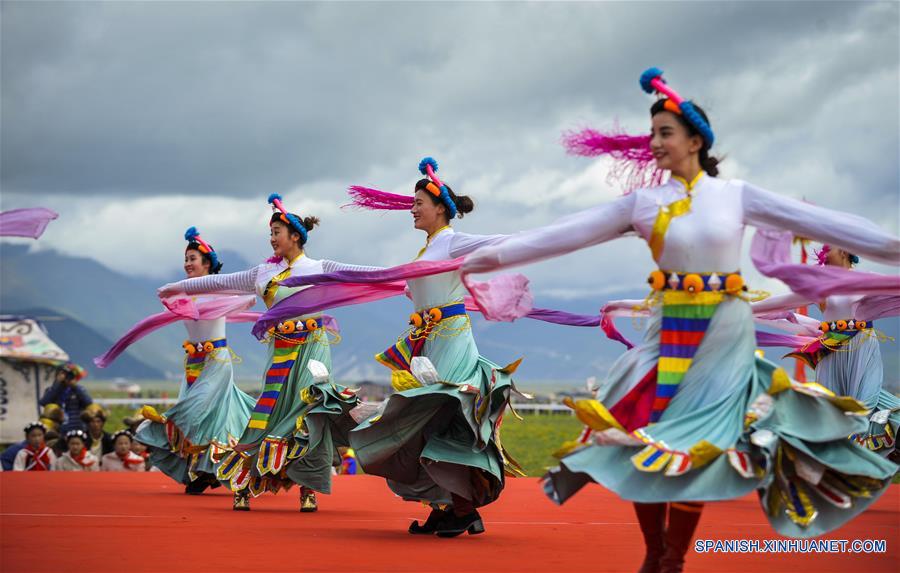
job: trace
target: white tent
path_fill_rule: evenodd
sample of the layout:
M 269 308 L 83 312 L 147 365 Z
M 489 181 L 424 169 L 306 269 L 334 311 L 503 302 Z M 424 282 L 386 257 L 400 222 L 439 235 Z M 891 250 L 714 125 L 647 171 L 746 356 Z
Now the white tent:
M 42 390 L 52 384 L 57 366 L 68 361 L 70 357 L 51 340 L 41 324 L 30 317 L 0 315 L 0 442 L 5 443 L 20 441 L 23 437 L 23 427 L 29 422 L 38 419 L 40 408 L 38 403 Z

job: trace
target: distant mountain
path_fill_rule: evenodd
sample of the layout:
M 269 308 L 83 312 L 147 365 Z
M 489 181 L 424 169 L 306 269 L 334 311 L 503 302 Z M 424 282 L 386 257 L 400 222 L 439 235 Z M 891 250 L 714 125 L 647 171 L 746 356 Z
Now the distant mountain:
M 155 368 L 126 353 L 106 369 L 102 370 L 96 368 L 92 362 L 93 357 L 103 353 L 110 347 L 113 341 L 102 335 L 92 328 L 71 317 L 47 308 L 31 308 L 19 312 L 19 314 L 35 318 L 44 326 L 52 340 L 69 354 L 71 360 L 87 369 L 91 378 L 118 378 L 160 379 L 165 377 L 164 371 Z
M 0 313 L 16 313 L 29 310 L 64 315 L 72 320 L 46 323 L 52 337 L 91 371 L 93 377 L 145 377 L 146 367 L 173 377 L 181 376 L 183 360 L 181 345 L 186 333 L 181 326 L 171 325 L 135 344 L 111 369 L 96 370 L 89 359 L 106 349 L 100 347 L 119 337 L 137 321 L 162 309 L 154 292 L 162 280 L 122 275 L 90 259 L 71 257 L 47 250 L 28 256 L 26 247 L 0 243 Z M 602 378 L 625 347 L 607 339 L 599 329 L 566 327 L 522 319 L 511 324 L 488 322 L 473 314 L 472 323 L 481 353 L 501 366 L 524 356 L 516 377 L 525 388 L 583 387 L 584 381 L 591 376 Z M 405 298 L 399 297 L 371 304 L 335 309 L 329 313 L 336 317 L 342 329 L 342 341 L 333 348 L 334 373 L 337 379 L 350 382 L 365 380 L 386 381 L 390 373 L 372 357 L 394 343 L 406 328 L 411 303 Z M 266 362 L 266 348 L 250 335 L 250 324 L 229 325 L 228 342 L 243 361 L 235 366 L 236 377 L 246 380 L 259 380 Z M 536 296 L 536 306 L 582 313 L 596 313 L 606 300 L 590 298 L 561 299 Z M 900 391 L 900 352 L 895 341 L 882 345 L 885 365 L 885 386 L 895 392 Z M 634 321 L 619 319 L 618 326 L 626 336 L 637 342 L 642 335 Z M 237 271 L 252 266 L 235 253 L 221 253 L 230 270 Z M 900 320 L 891 319 L 878 322 L 878 328 L 894 338 L 900 336 Z M 615 298 L 642 298 L 645 294 L 640 288 L 619 294 Z M 769 349 L 766 356 L 777 359 L 782 349 Z

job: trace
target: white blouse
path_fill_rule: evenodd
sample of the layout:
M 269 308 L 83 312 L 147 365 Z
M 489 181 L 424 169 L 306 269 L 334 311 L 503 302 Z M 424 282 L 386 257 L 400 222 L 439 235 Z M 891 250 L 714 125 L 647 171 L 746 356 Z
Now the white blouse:
M 773 193 L 739 180 L 726 180 L 703 175 L 693 188 L 690 212 L 671 219 L 659 261 L 661 269 L 683 272 L 734 272 L 740 269 L 740 255 L 745 225 L 788 230 L 799 236 L 833 245 L 876 261 L 900 266 L 900 239 L 887 233 L 865 218 L 827 209 Z M 633 231 L 648 241 L 661 207 L 686 197 L 686 186 L 675 178 L 658 187 L 640 189 L 611 202 L 567 216 L 547 226 L 519 233 L 500 243 L 480 249 L 468 258 L 463 268 L 463 272 L 486 272 L 558 256 L 615 239 Z
M 458 270 L 445 273 L 409 280 L 408 284 L 410 295 L 417 310 L 463 301 L 467 291 L 461 281 L 461 274 Z M 455 232 L 453 228 L 446 226 L 428 240 L 425 248 L 416 260 L 423 261 L 438 261 L 451 260 L 471 253 L 482 247 L 502 241 L 508 235 L 475 235 Z
M 168 286 L 173 286 L 189 295 L 206 294 L 245 294 L 254 293 L 262 298 L 268 285 L 273 278 L 286 270 L 289 266 L 286 258 L 276 263 L 265 263 L 242 272 L 211 275 L 183 280 Z M 370 267 L 344 264 L 335 261 L 313 259 L 301 254 L 291 265 L 289 276 L 299 276 L 326 273 L 342 270 L 376 270 L 380 267 Z M 308 286 L 290 287 L 276 286 L 275 303 Z

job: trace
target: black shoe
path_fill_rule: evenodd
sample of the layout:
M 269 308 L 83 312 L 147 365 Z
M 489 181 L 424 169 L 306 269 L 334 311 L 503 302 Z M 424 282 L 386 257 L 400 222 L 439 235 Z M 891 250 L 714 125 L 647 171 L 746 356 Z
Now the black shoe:
M 412 522 L 408 529 L 408 533 L 415 535 L 430 535 L 434 533 L 441 521 L 445 519 L 451 512 L 435 508 L 433 508 L 426 521 L 421 526 L 418 520 Z
M 233 511 L 250 511 L 250 498 L 249 493 L 241 494 L 235 493 L 233 497 Z
M 438 526 L 435 534 L 439 537 L 455 537 L 465 532 L 474 535 L 484 533 L 485 529 L 482 519 L 476 510 L 464 516 L 458 516 L 451 512 L 448 515 Z
M 186 485 L 185 490 L 185 494 L 192 495 L 201 495 L 210 485 L 206 479 L 202 478 L 199 478 Z

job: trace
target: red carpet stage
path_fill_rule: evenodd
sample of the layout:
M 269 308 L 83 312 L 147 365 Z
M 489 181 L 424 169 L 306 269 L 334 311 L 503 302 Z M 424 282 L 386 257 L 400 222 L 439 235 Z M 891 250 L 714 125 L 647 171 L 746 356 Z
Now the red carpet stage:
M 364 476 L 336 477 L 334 495 L 319 497 L 319 513 L 300 514 L 297 490 L 254 499 L 251 513 L 232 512 L 230 495 L 221 488 L 210 494 L 190 497 L 162 474 L 6 473 L 0 474 L 0 570 L 4 572 L 233 572 L 466 572 L 635 572 L 642 558 L 642 540 L 630 506 L 598 486 L 589 487 L 563 507 L 556 507 L 541 494 L 536 479 L 511 479 L 500 501 L 482 510 L 488 533 L 451 539 L 412 537 L 405 532 L 410 520 L 426 516 L 424 507 L 394 498 L 381 479 Z M 887 553 L 850 554 L 768 553 L 725 554 L 688 552 L 688 572 L 886 572 L 900 572 L 900 486 L 894 485 L 869 511 L 829 537 L 848 540 L 885 539 Z M 738 501 L 708 504 L 696 537 L 711 539 L 774 539 L 753 495 Z

